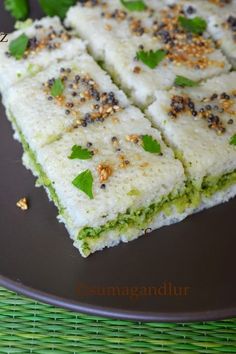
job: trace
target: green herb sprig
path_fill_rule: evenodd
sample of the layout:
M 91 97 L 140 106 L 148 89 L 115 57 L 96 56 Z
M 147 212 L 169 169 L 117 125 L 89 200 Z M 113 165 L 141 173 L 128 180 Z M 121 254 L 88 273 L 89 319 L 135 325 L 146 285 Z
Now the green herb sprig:
M 82 147 L 78 145 L 74 145 L 72 148 L 71 155 L 67 158 L 71 159 L 75 159 L 86 160 L 91 159 L 93 155 L 92 152 L 85 148 L 82 148 Z
M 147 7 L 145 3 L 143 2 L 145 1 L 139 0 L 128 1 L 124 0 L 120 0 L 123 6 L 130 11 L 142 11 L 146 10 Z
M 139 61 L 141 61 L 150 68 L 154 70 L 165 57 L 166 56 L 166 52 L 164 50 L 160 49 L 156 51 L 151 50 L 147 52 L 142 50 L 136 53 L 136 56 Z
M 14 57 L 18 60 L 22 58 L 23 57 L 26 50 L 29 42 L 29 38 L 24 34 L 21 34 L 20 36 L 10 42 L 9 47 L 9 51 L 10 55 Z
M 51 16 L 58 16 L 62 19 L 65 17 L 67 12 L 71 6 L 73 6 L 76 2 L 76 0 L 39 0 L 39 3 L 42 9 L 46 15 Z
M 55 97 L 61 96 L 65 88 L 65 87 L 61 79 L 59 78 L 55 80 L 51 88 L 51 94 L 54 98 Z
M 230 139 L 230 145 L 232 145 L 236 146 L 236 134 L 234 134 Z
M 186 87 L 195 87 L 199 85 L 199 82 L 195 81 L 194 81 L 183 76 L 176 76 L 174 83 L 175 86 Z
M 187 31 L 196 34 L 201 35 L 207 28 L 207 23 L 203 18 L 199 17 L 195 17 L 191 19 L 188 18 L 183 16 L 180 16 L 178 19 L 179 24 Z
M 156 153 L 160 154 L 161 152 L 161 147 L 160 143 L 151 136 L 149 135 L 143 135 L 142 138 L 142 145 L 144 150 L 151 153 Z
M 94 199 L 92 188 L 93 186 L 93 178 L 92 174 L 90 170 L 85 170 L 85 171 L 79 174 L 72 182 L 73 185 L 80 190 L 86 194 L 90 199 Z
M 13 17 L 17 20 L 25 20 L 29 15 L 29 4 L 28 0 L 4 0 L 4 5 L 6 10 L 10 12 Z

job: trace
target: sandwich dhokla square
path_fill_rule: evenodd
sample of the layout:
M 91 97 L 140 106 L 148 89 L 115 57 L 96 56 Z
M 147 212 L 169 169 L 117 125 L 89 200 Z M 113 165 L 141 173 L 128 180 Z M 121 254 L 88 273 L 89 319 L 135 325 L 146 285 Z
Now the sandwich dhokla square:
M 212 38 L 216 41 L 216 46 L 222 50 L 230 61 L 234 68 L 236 68 L 236 0 L 216 1 L 206 1 L 196 0 L 194 1 L 182 1 L 184 13 L 188 18 L 193 18 L 197 16 L 201 16 L 206 20 L 207 24 L 207 30 L 210 34 Z M 172 3 L 176 3 L 178 1 L 172 1 Z
M 33 160 L 27 152 L 24 160 L 39 177 L 48 190 L 50 196 L 59 208 L 59 217 L 65 224 L 75 244 L 83 256 L 87 256 L 97 250 L 116 245 L 121 241 L 127 242 L 134 239 L 143 234 L 146 228 L 157 228 L 183 219 L 187 214 L 186 208 L 191 207 L 191 202 L 185 193 L 185 174 L 181 163 L 174 156 L 171 150 L 163 142 L 159 132 L 151 127 L 150 123 L 137 108 L 129 107 L 108 118 L 103 122 L 79 127 L 70 132 L 66 133 L 57 141 L 38 149 Z
M 154 124 L 160 128 L 166 140 L 175 151 L 177 156 L 182 160 L 191 183 L 194 190 L 199 192 L 203 199 L 203 203 L 208 207 L 215 204 L 223 202 L 236 194 L 236 92 L 236 72 L 211 79 L 197 87 L 187 88 L 174 88 L 168 92 L 160 91 L 156 92 L 156 101 L 148 108 L 148 112 Z
M 221 16 L 213 15 L 209 17 L 208 28 L 209 33 L 210 33 L 218 45 L 229 59 L 235 70 L 236 68 L 236 2 L 235 4 L 234 13 L 229 12 L 226 14 Z
M 185 188 L 185 176 L 183 166 L 174 156 L 171 150 L 165 146 L 158 131 L 152 128 L 150 123 L 137 108 L 131 107 L 124 93 L 117 88 L 88 54 L 83 54 L 76 60 L 60 62 L 31 78 L 26 78 L 8 90 L 5 99 L 8 115 L 13 124 L 18 138 L 22 143 L 25 151 L 24 162 L 38 178 L 38 184 L 43 185 L 59 210 L 60 218 L 65 224 L 82 255 L 86 256 L 97 250 L 117 244 L 122 240 L 128 241 L 142 235 L 146 227 L 155 228 L 181 220 L 187 216 L 192 207 L 192 200 Z
M 163 0 L 125 1 L 83 0 L 69 10 L 66 25 L 70 26 L 84 39 L 88 40 L 90 49 L 98 63 L 86 52 L 86 42 L 75 37 L 72 31 L 63 27 L 58 18 L 45 18 L 33 23 L 27 20 L 21 29 L 9 35 L 9 43 L 0 47 L 0 88 L 7 114 L 24 149 L 23 162 L 37 178 L 37 185 L 43 185 L 59 212 L 58 219 L 65 224 L 74 243 L 84 257 L 98 250 L 133 240 L 150 230 L 182 220 L 194 211 L 226 201 L 236 194 L 236 72 L 230 72 L 231 66 L 222 52 L 226 54 L 234 65 L 234 47 L 232 39 L 228 40 L 228 30 L 234 36 L 234 17 L 228 13 L 235 5 L 235 1 L 193 1 Z M 111 76 L 129 95 L 136 104 L 146 109 L 146 116 L 137 108 L 131 105 L 125 93 L 113 83 Z M 213 25 L 216 18 L 222 21 L 218 29 Z M 218 39 L 216 32 L 223 34 Z M 110 77 L 101 67 L 110 72 Z
M 97 124 L 118 111 L 128 105 L 128 101 L 124 93 L 117 88 L 112 82 L 110 78 L 96 63 L 88 54 L 84 54 L 73 60 L 69 61 L 62 61 L 51 66 L 46 70 L 37 74 L 32 78 L 27 78 L 8 90 L 5 94 L 5 103 L 9 118 L 21 133 L 31 148 L 35 151 L 42 146 L 60 138 L 63 133 L 80 125 L 85 126 L 93 123 Z
M 169 89 L 173 84 L 176 75 L 182 75 L 197 81 L 211 77 L 229 71 L 230 65 L 220 50 L 215 48 L 215 44 L 207 32 L 207 24 L 205 20 L 199 17 L 191 19 L 184 15 L 184 8 L 182 4 L 164 5 L 163 1 L 142 1 L 143 6 L 129 2 L 117 0 L 107 1 L 98 0 L 94 1 L 88 1 L 80 2 L 69 10 L 65 24 L 72 26 L 82 38 L 87 40 L 91 51 L 97 60 L 101 61 L 104 66 L 112 76 L 132 98 L 138 105 L 143 106 L 153 101 L 155 89 Z
M 161 0 L 167 5 L 173 5 L 177 3 L 183 4 L 184 6 L 185 11 L 184 11 L 187 15 L 200 16 L 207 18 L 207 16 L 215 14 L 218 15 L 223 15 L 230 12 L 233 14 L 235 11 L 236 1 L 234 0 L 192 0 L 194 1 L 186 0 Z
M 71 59 L 80 54 L 85 52 L 85 43 L 70 34 L 61 24 L 59 18 L 55 17 L 52 18 L 46 17 L 40 20 L 37 20 L 33 23 L 29 21 L 29 25 L 22 28 L 8 35 L 8 42 L 0 44 L 0 89 L 3 94 L 8 87 L 27 76 L 34 76 L 35 74 L 51 64 L 63 59 Z

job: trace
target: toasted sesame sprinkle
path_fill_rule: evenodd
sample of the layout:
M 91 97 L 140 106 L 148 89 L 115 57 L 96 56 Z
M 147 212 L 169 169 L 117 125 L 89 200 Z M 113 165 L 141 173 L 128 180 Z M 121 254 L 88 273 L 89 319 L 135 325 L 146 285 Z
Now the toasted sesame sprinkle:
M 142 37 L 145 33 L 150 39 L 156 39 L 161 43 L 163 48 L 166 52 L 167 66 L 168 60 L 173 65 L 178 67 L 183 66 L 193 69 L 202 70 L 213 66 L 223 68 L 225 64 L 223 61 L 211 59 L 210 56 L 215 50 L 215 45 L 212 39 L 204 35 L 196 34 L 187 32 L 179 23 L 179 17 L 185 13 L 185 9 L 190 14 L 195 13 L 195 8 L 191 6 L 186 9 L 184 8 L 182 3 L 164 7 L 158 13 L 147 5 L 147 11 L 142 12 L 142 20 L 139 15 L 128 13 L 119 9 L 109 10 L 109 5 L 105 2 L 96 2 L 101 5 L 101 17 L 109 20 L 109 23 L 104 26 L 109 31 L 113 20 L 118 24 L 122 21 L 126 21 L 132 36 Z M 132 71 L 136 74 L 140 73 L 139 67 L 135 67 Z M 235 21 L 231 17 L 228 22 L 234 26 Z M 144 50 L 144 45 L 139 45 L 139 49 Z
M 108 24 L 107 25 L 106 23 L 105 28 L 107 31 L 111 31 L 112 30 L 112 26 Z
M 35 35 L 30 38 L 29 37 L 28 45 L 24 53 L 23 59 L 26 59 L 27 57 L 36 55 L 45 48 L 51 51 L 60 48 L 63 43 L 68 41 L 71 39 L 71 35 L 65 30 L 62 30 L 58 31 L 54 30 L 52 26 L 46 27 L 42 25 L 36 25 L 35 28 L 37 31 Z M 8 57 L 11 53 L 7 53 Z
M 100 182 L 102 183 L 108 180 L 108 179 L 112 174 L 112 169 L 110 165 L 106 164 L 99 164 L 97 168 L 97 169 L 99 176 Z
M 133 135 L 127 135 L 126 138 L 127 141 L 132 142 L 136 144 L 138 144 L 140 141 L 140 136 L 136 134 L 131 134 Z
M 219 135 L 223 134 L 226 130 L 226 127 L 220 117 L 220 113 L 227 113 L 228 115 L 235 116 L 236 112 L 233 108 L 235 104 L 235 96 L 231 93 L 224 92 L 219 95 L 214 93 L 209 97 L 205 97 L 200 101 L 194 103 L 190 97 L 186 95 L 173 95 L 171 99 L 170 108 L 168 114 L 172 119 L 176 119 L 180 115 L 183 113 L 189 113 L 196 119 L 200 118 L 205 120 L 209 128 L 214 130 Z M 233 124 L 233 119 L 229 119 L 228 124 Z M 214 104 L 211 103 L 214 102 Z
M 141 71 L 141 67 L 137 66 L 135 66 L 133 70 L 134 73 L 139 74 Z
M 127 159 L 125 155 L 121 154 L 120 156 L 119 154 L 119 158 L 120 162 L 119 167 L 123 169 L 123 168 L 127 168 L 128 166 L 129 164 L 130 166 L 130 161 Z
M 16 206 L 20 208 L 21 210 L 25 211 L 29 209 L 28 202 L 26 198 L 27 197 L 24 197 L 20 199 L 16 204 Z
M 121 110 L 118 100 L 113 92 L 102 92 L 94 79 L 88 74 L 81 75 L 76 73 L 70 68 L 61 67 L 60 70 L 59 77 L 64 85 L 63 95 L 54 98 L 50 94 L 51 88 L 55 81 L 55 78 L 52 78 L 42 84 L 43 90 L 47 95 L 48 100 L 52 101 L 58 105 L 65 108 L 65 114 L 75 118 L 75 122 L 74 126 L 80 126 L 85 127 L 89 124 L 97 122 L 102 123 L 108 117 Z M 82 116 L 81 115 L 80 106 L 86 103 L 90 103 L 89 111 Z

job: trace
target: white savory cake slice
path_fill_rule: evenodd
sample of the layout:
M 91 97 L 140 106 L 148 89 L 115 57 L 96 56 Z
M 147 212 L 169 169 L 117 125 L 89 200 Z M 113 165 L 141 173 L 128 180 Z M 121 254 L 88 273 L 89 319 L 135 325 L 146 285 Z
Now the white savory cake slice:
M 186 0 L 161 0 L 167 5 L 173 5 L 177 3 L 184 4 L 185 10 L 187 7 L 187 11 L 184 11 L 189 15 L 199 15 L 205 17 L 215 14 L 220 15 L 229 13 L 233 13 L 235 10 L 236 1 L 234 0 L 192 0 L 194 1 Z
M 156 100 L 148 109 L 148 113 L 154 124 L 160 128 L 166 140 L 176 152 L 176 154 L 183 162 L 193 189 L 201 194 L 203 204 L 208 207 L 225 201 L 236 194 L 236 78 L 236 72 L 208 80 L 197 87 L 191 88 L 175 88 L 168 92 L 160 91 L 156 92 Z
M 210 34 L 215 41 L 218 47 L 221 48 L 229 60 L 232 64 L 235 69 L 236 67 L 236 0 L 216 1 L 196 0 L 194 1 L 182 1 L 185 15 L 192 18 L 196 16 L 200 16 L 204 18 L 207 22 L 207 29 Z M 177 1 L 172 1 L 173 3 Z
M 235 5 L 234 12 L 226 14 L 221 16 L 213 15 L 209 17 L 208 26 L 208 30 L 209 32 L 217 43 L 217 44 L 222 50 L 229 59 L 233 66 L 236 70 L 236 3 Z
M 0 90 L 4 95 L 4 92 L 8 87 L 27 76 L 33 76 L 44 68 L 51 64 L 63 59 L 69 59 L 73 58 L 81 53 L 85 52 L 85 44 L 79 39 L 75 38 L 68 32 L 64 28 L 61 24 L 59 18 L 55 17 L 52 18 L 46 17 L 40 20 L 37 20 L 29 25 L 8 35 L 8 43 L 1 43 L 0 50 Z
M 25 153 L 24 162 L 38 178 L 38 183 L 44 185 L 50 197 L 59 209 L 60 218 L 65 224 L 76 245 L 84 256 L 102 248 L 133 239 L 144 233 L 144 228 L 155 228 L 181 220 L 188 215 L 192 208 L 191 196 L 185 189 L 185 178 L 183 166 L 173 155 L 172 151 L 164 145 L 157 130 L 152 128 L 150 123 L 137 108 L 130 107 L 126 96 L 112 83 L 110 79 L 88 54 L 83 54 L 77 59 L 58 63 L 39 73 L 33 78 L 26 78 L 8 90 L 5 99 L 8 115 L 16 131 L 17 138 L 22 142 Z M 84 171 L 90 171 L 94 181 L 92 191 L 94 198 L 90 200 L 91 193 L 88 195 L 73 185 L 72 181 Z M 72 153 L 82 155 L 82 159 L 71 159 L 67 157 Z M 53 96 L 53 91 L 57 91 L 57 96 Z M 82 187 L 86 181 L 82 180 Z
M 73 60 L 69 61 L 62 61 L 51 66 L 46 70 L 37 74 L 32 78 L 27 78 L 12 87 L 6 92 L 4 102 L 7 109 L 9 118 L 18 128 L 22 133 L 29 144 L 34 151 L 39 147 L 58 139 L 65 132 L 79 125 L 85 126 L 94 122 L 98 124 L 109 116 L 114 114 L 122 108 L 128 105 L 128 101 L 124 93 L 117 88 L 112 82 L 110 78 L 97 64 L 88 54 L 84 54 Z
M 209 36 L 204 27 L 201 32 L 201 22 L 199 27 L 199 23 L 192 25 L 186 24 L 187 17 L 183 13 L 183 5 L 179 4 L 164 7 L 163 2 L 147 0 L 145 8 L 138 11 L 132 11 L 119 0 L 109 1 L 95 0 L 97 1 L 83 1 L 70 9 L 67 16 L 66 24 L 74 28 L 80 36 L 88 41 L 89 47 L 95 58 L 103 64 L 113 77 L 130 95 L 137 105 L 144 106 L 153 101 L 155 89 L 169 89 L 173 84 L 176 75 L 183 75 L 195 80 L 205 79 L 229 71 L 230 65 L 220 50 L 215 48 L 215 44 Z
M 128 242 L 145 233 L 145 229 L 154 229 L 183 219 L 187 214 L 186 209 L 191 206 L 191 201 L 185 193 L 185 178 L 183 166 L 173 155 L 172 151 L 163 143 L 159 132 L 151 127 L 150 123 L 137 108 L 129 107 L 108 118 L 100 124 L 91 124 L 85 127 L 80 126 L 72 131 L 64 134 L 61 139 L 38 149 L 33 155 L 29 148 L 26 149 L 25 163 L 40 177 L 40 181 L 48 190 L 50 196 L 59 208 L 59 219 L 64 222 L 76 246 L 84 257 L 91 253 L 117 244 L 121 241 Z

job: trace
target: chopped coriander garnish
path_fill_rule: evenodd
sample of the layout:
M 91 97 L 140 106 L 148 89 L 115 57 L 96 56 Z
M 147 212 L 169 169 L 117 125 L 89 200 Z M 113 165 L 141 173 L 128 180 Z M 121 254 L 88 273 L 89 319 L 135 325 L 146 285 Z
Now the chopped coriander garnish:
M 36 74 L 42 70 L 42 66 L 38 65 L 39 64 L 34 64 L 30 63 L 27 68 L 27 71 L 31 77 L 35 76 Z
M 142 138 L 142 144 L 145 151 L 152 153 L 161 153 L 161 147 L 160 143 L 151 136 L 149 135 L 143 135 Z
M 183 28 L 189 32 L 196 34 L 202 34 L 207 28 L 207 23 L 203 18 L 199 17 L 195 17 L 191 19 L 189 19 L 183 16 L 178 17 L 178 21 Z
M 156 51 L 151 50 L 147 52 L 146 52 L 142 50 L 138 52 L 137 53 L 136 55 L 137 59 L 141 61 L 150 68 L 153 69 L 157 67 L 161 61 L 165 58 L 166 54 L 166 53 L 164 50 L 160 49 Z
M 61 96 L 64 90 L 64 88 L 65 88 L 63 83 L 61 79 L 59 78 L 55 80 L 51 88 L 51 95 L 54 97 Z
M 129 196 L 139 196 L 141 194 L 139 190 L 135 188 L 131 189 L 127 194 Z
M 23 30 L 31 26 L 33 22 L 33 20 L 29 18 L 27 20 L 23 21 L 16 21 L 16 23 L 14 25 L 14 29 L 19 30 Z
M 13 17 L 17 20 L 24 20 L 28 17 L 29 13 L 29 4 L 28 0 L 5 0 L 4 3 L 5 9 L 10 12 Z
M 18 60 L 22 58 L 26 50 L 28 45 L 29 39 L 25 34 L 21 34 L 20 36 L 10 42 L 9 47 L 9 51 L 10 55 L 14 57 Z
M 84 160 L 91 159 L 93 155 L 92 156 L 92 152 L 85 148 L 85 149 L 78 145 L 74 145 L 72 148 L 71 155 L 67 158 L 72 159 L 79 159 Z
M 145 3 L 143 2 L 145 1 L 139 0 L 134 1 L 136 0 L 131 1 L 121 0 L 120 0 L 123 6 L 127 8 L 128 10 L 133 11 L 144 11 L 147 7 Z
M 230 145 L 235 145 L 236 147 L 236 134 L 235 134 L 231 137 L 230 141 Z
M 76 0 L 39 0 L 40 5 L 45 14 L 49 16 L 58 16 L 63 19 L 65 16 L 69 8 L 76 3 Z
M 199 85 L 200 84 L 196 81 L 194 81 L 183 76 L 176 76 L 174 83 L 175 86 L 186 87 L 194 87 Z
M 73 185 L 80 190 L 86 194 L 91 199 L 93 199 L 94 198 L 92 190 L 93 182 L 93 178 L 92 174 L 90 170 L 85 170 L 85 171 L 79 174 L 72 182 Z

